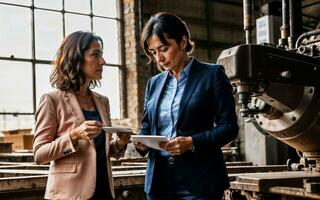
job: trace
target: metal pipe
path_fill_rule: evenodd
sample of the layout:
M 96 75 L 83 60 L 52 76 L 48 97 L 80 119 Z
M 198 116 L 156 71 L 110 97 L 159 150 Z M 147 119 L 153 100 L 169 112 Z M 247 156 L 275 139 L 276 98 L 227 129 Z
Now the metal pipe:
M 288 38 L 290 34 L 289 29 L 289 0 L 282 0 L 282 26 L 280 27 L 281 33 L 281 37 L 278 42 L 279 46 L 285 47 L 288 46 Z
M 302 12 L 301 1 L 299 0 L 289 0 L 289 4 L 290 20 L 290 37 L 288 42 L 289 44 L 289 49 L 293 49 L 294 47 L 295 42 L 298 37 L 298 36 L 302 34 Z
M 310 31 L 299 36 L 299 37 L 296 42 L 295 47 L 296 48 L 298 48 L 302 42 L 303 40 L 304 39 L 311 36 L 320 34 L 320 29 L 315 29 L 317 30 Z
M 282 26 L 280 30 L 281 30 L 281 38 L 284 39 L 288 38 L 289 36 L 289 0 L 282 0 Z
M 251 44 L 252 42 L 252 38 L 251 40 L 252 35 L 251 33 L 253 29 L 253 0 L 243 0 L 243 14 L 244 30 L 246 34 L 246 44 Z

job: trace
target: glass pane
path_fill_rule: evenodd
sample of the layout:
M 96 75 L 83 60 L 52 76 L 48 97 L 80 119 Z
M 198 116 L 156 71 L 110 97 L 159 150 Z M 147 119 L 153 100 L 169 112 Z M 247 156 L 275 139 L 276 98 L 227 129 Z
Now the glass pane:
M 46 8 L 60 10 L 62 9 L 62 1 L 60 0 L 44 0 L 46 1 L 40 0 L 34 0 L 34 3 L 36 7 Z
M 33 112 L 32 93 L 33 92 L 32 87 L 32 70 L 31 63 L 22 62 L 6 61 L 0 60 L 0 69 L 1 73 L 0 84 L 1 85 L 0 90 L 1 97 L 0 100 L 0 112 Z
M 34 115 L 20 115 L 16 116 L 10 115 L 2 115 L 0 118 L 0 131 L 2 130 L 6 130 L 23 129 L 32 128 L 34 125 Z
M 38 64 L 36 66 L 36 104 L 38 107 L 40 99 L 43 94 L 51 90 L 52 90 L 52 88 L 50 82 L 50 76 L 52 69 L 52 65 Z
M 63 37 L 62 14 L 58 12 L 47 11 L 39 10 L 35 10 L 35 33 L 36 41 L 35 39 L 36 45 L 36 59 L 47 60 L 53 60 L 54 57 L 59 46 L 62 41 Z
M 115 20 L 106 19 L 100 18 L 93 18 L 93 31 L 103 39 L 104 45 L 104 55 L 106 59 L 106 62 L 112 64 L 120 64 L 120 56 L 121 54 L 119 46 L 120 36 L 119 38 L 118 22 Z
M 17 58 L 31 58 L 32 53 L 31 44 L 31 11 L 29 8 L 25 8 L 13 6 L 0 5 L 0 45 L 1 43 L 0 52 L 0 56 L 7 57 L 13 56 Z
M 65 14 L 65 29 L 66 35 L 67 35 L 75 31 L 83 30 L 84 31 L 91 31 L 90 24 L 90 17 L 81 15 L 71 14 Z
M 30 6 L 31 4 L 31 0 L 1 0 L 0 2 L 9 3 L 14 4 L 25 5 Z
M 118 16 L 117 9 L 117 0 L 92 0 L 93 2 L 93 14 L 96 15 L 111 17 L 117 18 L 116 17 Z
M 111 117 L 114 119 L 119 119 L 120 117 L 120 78 L 119 74 L 120 72 L 118 68 L 116 67 L 112 67 L 104 66 L 103 77 L 101 81 L 101 87 L 99 88 L 95 88 L 94 90 L 101 94 L 106 96 L 109 98 L 110 106 Z
M 90 0 L 81 0 L 81 3 L 79 3 L 79 0 L 66 0 L 64 1 L 65 3 L 65 10 L 68 11 L 77 12 L 87 14 L 91 13 L 90 12 Z M 110 0 L 106 0 L 108 1 Z

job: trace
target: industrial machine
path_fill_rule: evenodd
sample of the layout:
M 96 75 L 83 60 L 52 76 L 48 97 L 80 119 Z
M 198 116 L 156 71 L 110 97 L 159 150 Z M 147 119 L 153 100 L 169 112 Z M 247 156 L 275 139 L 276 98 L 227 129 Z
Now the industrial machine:
M 218 59 L 218 63 L 223 65 L 241 105 L 240 116 L 254 119 L 256 127 L 260 130 L 269 134 L 301 152 L 300 161 L 296 163 L 289 161 L 288 165 L 292 171 L 280 172 L 252 173 L 241 174 L 232 182 L 227 199 L 240 199 L 255 200 L 270 199 L 274 200 L 311 199 L 320 199 L 320 28 L 298 36 L 294 34 L 294 16 L 296 6 L 299 1 L 290 1 L 290 27 L 288 23 L 289 19 L 287 11 L 289 1 L 285 0 L 282 1 L 283 14 L 282 18 L 281 37 L 278 46 L 268 44 L 264 45 L 256 45 L 251 43 L 252 11 L 249 10 L 253 2 L 244 0 L 244 29 L 246 33 L 246 43 L 223 51 Z

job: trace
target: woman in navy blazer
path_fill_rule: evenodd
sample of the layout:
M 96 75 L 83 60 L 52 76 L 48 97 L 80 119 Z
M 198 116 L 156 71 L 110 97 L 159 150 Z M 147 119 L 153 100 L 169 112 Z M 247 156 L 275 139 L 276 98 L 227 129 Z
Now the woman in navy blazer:
M 187 55 L 192 52 L 194 45 L 190 37 L 190 33 L 185 23 L 178 16 L 168 13 L 157 13 L 151 17 L 144 27 L 141 36 L 141 45 L 150 61 L 155 61 L 161 73 L 153 77 L 149 80 L 146 88 L 143 118 L 141 124 L 141 129 L 138 134 L 145 135 L 165 135 L 170 142 L 159 144 L 163 151 L 148 148 L 140 143 L 135 143 L 136 147 L 140 154 L 149 156 L 145 184 L 145 191 L 149 200 L 161 200 L 194 199 L 201 200 L 222 199 L 223 192 L 229 185 L 226 169 L 221 147 L 228 143 L 237 137 L 238 131 L 237 118 L 235 112 L 235 105 L 231 86 L 222 66 L 214 64 L 202 63 Z

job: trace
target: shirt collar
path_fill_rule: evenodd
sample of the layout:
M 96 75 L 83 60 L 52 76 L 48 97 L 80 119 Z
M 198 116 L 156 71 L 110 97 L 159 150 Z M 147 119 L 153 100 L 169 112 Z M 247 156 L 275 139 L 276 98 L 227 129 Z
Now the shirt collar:
M 183 72 L 182 70 L 180 77 L 182 74 L 183 78 L 184 76 L 188 76 L 189 75 L 191 66 L 193 62 L 194 58 L 191 58 L 189 62 L 183 70 Z
M 180 74 L 180 78 L 188 77 L 188 74 L 189 76 L 191 66 L 194 60 L 194 58 L 192 57 L 186 66 L 181 72 Z M 175 77 L 170 73 L 168 74 L 172 77 Z

